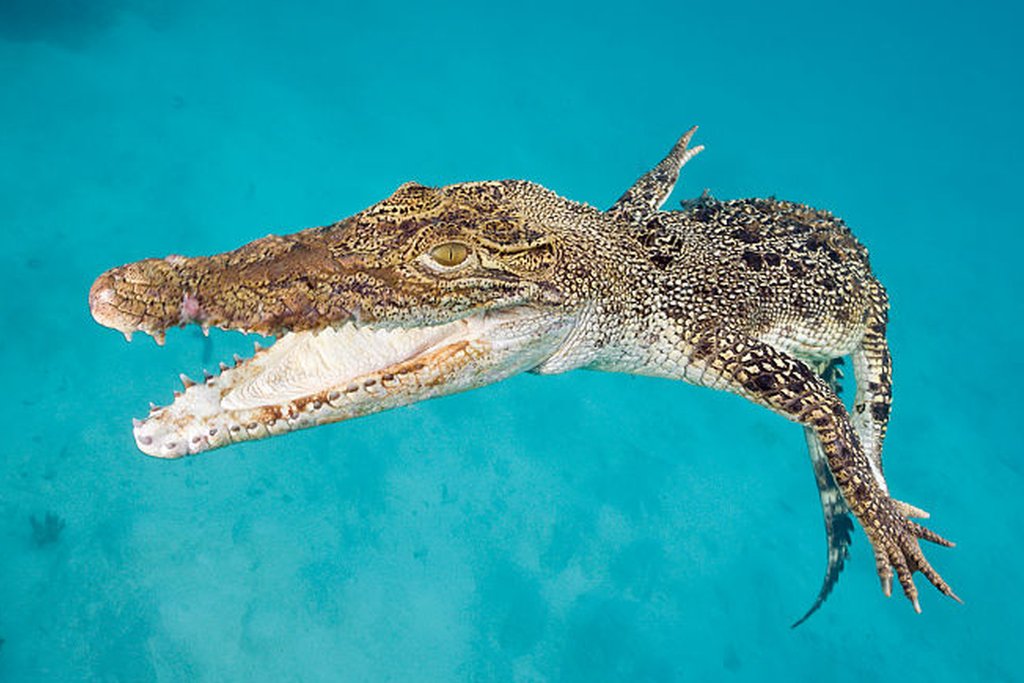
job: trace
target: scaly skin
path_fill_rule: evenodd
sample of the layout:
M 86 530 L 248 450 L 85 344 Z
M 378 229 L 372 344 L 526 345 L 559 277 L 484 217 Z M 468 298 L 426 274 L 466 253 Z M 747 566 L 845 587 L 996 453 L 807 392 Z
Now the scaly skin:
M 184 377 L 185 391 L 135 424 L 136 443 L 148 455 L 174 457 L 353 417 L 489 384 L 524 371 L 546 374 L 585 368 L 667 377 L 736 393 L 805 426 L 821 492 L 830 543 L 829 568 L 815 610 L 837 579 L 849 538 L 841 523 L 851 511 L 870 539 L 885 594 L 890 594 L 893 569 L 915 609 L 920 610 L 912 574 L 919 571 L 944 594 L 959 599 L 923 556 L 917 539 L 953 545 L 907 517 L 925 513 L 889 496 L 880 459 L 891 404 L 891 362 L 885 339 L 888 304 L 884 290 L 871 273 L 866 252 L 839 218 L 803 205 L 769 199 L 720 202 L 706 196 L 684 204 L 683 211 L 660 211 L 683 167 L 701 148 L 688 149 L 692 129 L 607 212 L 574 202 L 526 181 L 477 182 L 432 189 L 409 182 L 384 201 L 337 223 L 283 237 L 269 236 L 227 253 L 205 258 L 149 259 L 110 270 L 98 278 L 89 295 L 94 319 L 127 335 L 143 330 L 161 341 L 167 328 L 191 323 L 279 336 L 276 344 L 198 384 Z M 851 354 L 858 387 L 851 417 L 826 373 L 834 359 Z

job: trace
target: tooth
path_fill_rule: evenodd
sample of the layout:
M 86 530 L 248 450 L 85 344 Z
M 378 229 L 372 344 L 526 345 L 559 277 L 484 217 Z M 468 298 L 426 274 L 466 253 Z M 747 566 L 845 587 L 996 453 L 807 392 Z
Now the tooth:
M 210 333 L 210 329 L 209 325 L 205 324 L 203 324 L 202 326 L 201 324 L 201 329 L 204 336 L 208 337 Z
M 126 340 L 129 344 L 132 340 L 133 332 L 131 331 L 124 331 L 123 334 Z
M 137 418 L 132 418 L 133 428 L 137 429 L 138 428 L 143 424 L 143 421 Z
M 173 394 L 174 398 L 177 399 L 181 397 L 183 392 L 176 390 L 172 392 L 174 393 Z
M 153 402 L 150 402 L 149 405 L 150 414 L 151 414 L 158 411 L 159 410 L 159 406 Z
M 203 370 L 204 378 L 207 381 L 213 379 L 214 375 L 204 368 Z
M 195 386 L 196 382 L 183 373 L 178 376 L 179 377 L 183 385 L 186 390 L 191 387 Z
M 256 353 L 260 352 L 263 348 L 259 343 L 260 342 L 254 342 L 254 353 Z
M 233 359 L 235 363 L 236 367 L 242 363 L 243 362 L 243 358 L 236 353 L 237 354 L 233 354 Z
M 219 364 L 219 368 L 221 372 L 223 372 L 229 369 L 229 367 L 225 362 L 221 361 Z
M 166 338 L 166 334 L 163 330 L 151 333 L 153 338 L 158 346 L 164 346 Z

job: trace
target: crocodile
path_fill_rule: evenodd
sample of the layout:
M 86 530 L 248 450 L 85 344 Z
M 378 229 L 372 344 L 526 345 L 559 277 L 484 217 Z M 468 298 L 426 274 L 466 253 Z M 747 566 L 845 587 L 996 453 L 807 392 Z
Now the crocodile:
M 340 221 L 285 236 L 269 235 L 217 256 L 149 258 L 106 271 L 93 284 L 88 298 L 93 319 L 130 337 L 141 330 L 163 345 L 167 329 L 191 324 L 276 337 L 276 342 L 197 382 L 182 374 L 183 388 L 166 407 L 153 405 L 147 417 L 133 420 L 138 449 L 152 456 L 172 458 L 339 421 L 487 385 L 524 372 L 552 374 L 583 368 L 674 379 L 739 395 L 804 427 L 821 499 L 828 542 L 828 563 L 822 589 L 803 621 L 828 597 L 847 556 L 854 515 L 868 536 L 884 595 L 891 596 L 894 574 L 916 612 L 921 610 L 913 575 L 919 572 L 944 595 L 961 600 L 922 554 L 920 539 L 948 547 L 954 544 L 911 518 L 928 518 L 924 511 L 890 496 L 881 459 L 892 403 L 892 364 L 886 336 L 889 304 L 885 288 L 872 274 L 866 250 L 839 217 L 807 205 L 770 198 L 719 201 L 707 193 L 675 210 L 662 210 L 685 164 L 704 148 L 690 145 L 694 126 L 606 211 L 567 199 L 537 184 L 521 180 L 469 182 L 434 188 L 409 181 L 381 202 Z M 857 388 L 850 411 L 839 397 L 837 359 L 850 357 Z

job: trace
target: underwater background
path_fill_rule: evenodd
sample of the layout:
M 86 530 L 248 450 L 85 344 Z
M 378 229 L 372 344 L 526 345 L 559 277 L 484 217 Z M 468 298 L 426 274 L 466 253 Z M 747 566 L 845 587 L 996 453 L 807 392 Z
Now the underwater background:
M 1024 625 L 1021 416 L 1022 152 L 1021 10 L 1010 3 L 334 3 L 3 0 L 0 4 L 0 315 L 4 436 L 0 452 L 0 681 L 941 681 L 1019 681 Z M 885 462 L 893 494 L 932 512 L 930 526 L 959 545 L 924 550 L 966 604 L 944 598 L 918 575 L 923 614 L 880 592 L 870 549 L 859 527 L 838 589 L 807 623 L 791 631 L 818 591 L 826 558 L 820 508 L 801 428 L 735 397 L 664 380 L 579 371 L 555 377 L 522 376 L 486 389 L 175 462 L 147 458 L 134 447 L 130 419 L 169 399 L 181 370 L 193 375 L 252 346 L 238 334 L 172 331 L 163 350 L 144 337 L 131 344 L 91 321 L 86 299 L 91 280 L 108 267 L 150 256 L 217 253 L 266 234 L 333 222 L 384 198 L 407 179 L 437 185 L 465 180 L 527 178 L 574 199 L 607 207 L 693 123 L 707 150 L 686 167 L 671 206 L 708 188 L 719 199 L 775 195 L 838 212 L 870 249 L 873 266 L 890 291 L 896 398 Z

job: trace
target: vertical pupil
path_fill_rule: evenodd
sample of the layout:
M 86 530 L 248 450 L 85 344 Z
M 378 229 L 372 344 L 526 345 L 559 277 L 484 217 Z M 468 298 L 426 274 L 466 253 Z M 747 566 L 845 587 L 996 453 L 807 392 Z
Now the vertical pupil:
M 457 243 L 447 243 L 435 247 L 431 254 L 434 259 L 441 264 L 447 266 L 454 266 L 464 261 L 467 255 L 467 250 L 464 245 Z

